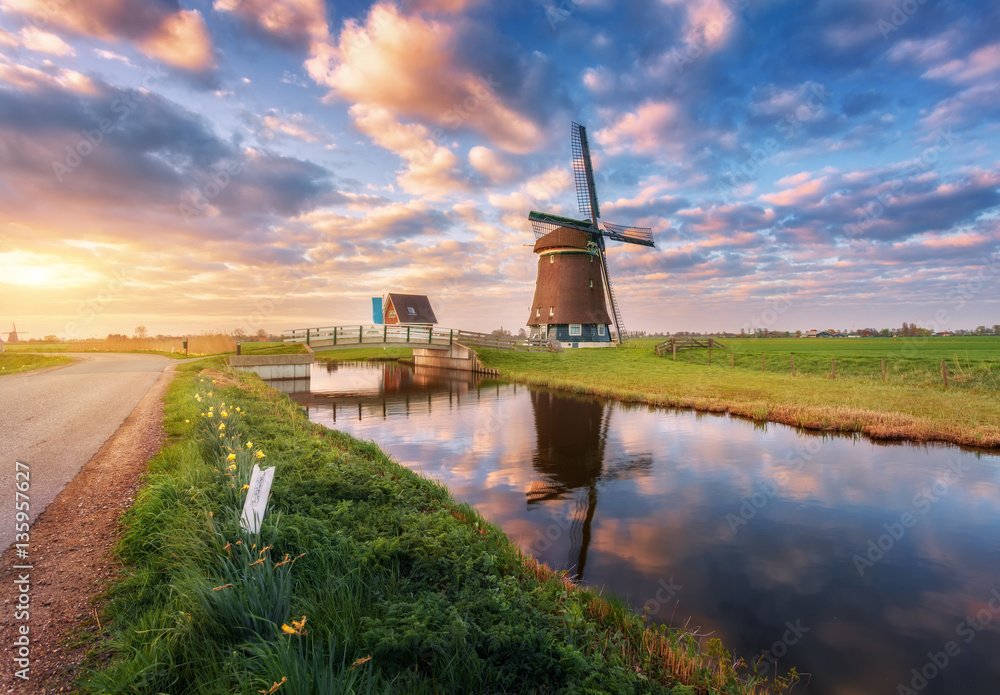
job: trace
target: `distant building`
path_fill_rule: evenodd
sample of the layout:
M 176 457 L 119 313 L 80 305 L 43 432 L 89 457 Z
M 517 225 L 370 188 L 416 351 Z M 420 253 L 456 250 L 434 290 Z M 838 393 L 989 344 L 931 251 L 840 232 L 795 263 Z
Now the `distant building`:
M 390 325 L 418 325 L 427 326 L 437 324 L 437 320 L 427 296 L 423 295 L 417 295 L 390 293 L 383 304 L 383 323 Z

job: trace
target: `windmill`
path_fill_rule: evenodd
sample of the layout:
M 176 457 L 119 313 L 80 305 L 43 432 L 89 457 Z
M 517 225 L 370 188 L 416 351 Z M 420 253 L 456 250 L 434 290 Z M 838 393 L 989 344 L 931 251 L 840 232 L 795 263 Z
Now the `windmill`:
M 557 339 L 575 346 L 598 346 L 609 344 L 613 337 L 604 333 L 613 320 L 614 340 L 620 344 L 626 339 L 626 331 L 608 272 L 604 239 L 650 247 L 654 247 L 651 229 L 607 223 L 601 220 L 588 141 L 585 127 L 574 122 L 571 126 L 572 161 L 579 211 L 586 219 L 581 220 L 533 211 L 528 215 L 536 238 L 535 253 L 539 255 L 539 271 L 531 314 L 528 324 L 539 337 Z
M 16 326 L 12 321 L 12 330 L 7 334 L 7 338 L 6 342 L 11 343 L 15 343 L 19 342 L 18 333 Z M 26 334 L 28 332 L 21 332 L 22 334 Z

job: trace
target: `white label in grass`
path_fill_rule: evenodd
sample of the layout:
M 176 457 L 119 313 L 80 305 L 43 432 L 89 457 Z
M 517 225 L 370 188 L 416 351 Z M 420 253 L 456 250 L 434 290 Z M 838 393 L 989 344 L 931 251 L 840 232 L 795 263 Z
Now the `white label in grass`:
M 261 470 L 258 465 L 254 464 L 251 478 L 241 517 L 241 526 L 247 533 L 257 533 L 266 510 L 270 490 L 274 475 L 274 467 Z

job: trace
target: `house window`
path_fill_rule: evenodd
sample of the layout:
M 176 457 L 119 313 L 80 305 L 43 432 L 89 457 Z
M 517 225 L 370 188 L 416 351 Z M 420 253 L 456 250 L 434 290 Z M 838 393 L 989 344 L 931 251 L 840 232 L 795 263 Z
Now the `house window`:
M 592 290 L 593 287 L 593 282 L 592 278 L 589 282 L 589 285 Z
M 554 306 L 550 306 L 549 312 L 549 316 L 550 318 L 554 317 Z
M 396 317 L 396 311 L 393 309 L 389 309 L 387 313 L 388 318 L 393 319 L 397 318 Z
M 600 336 L 604 336 L 605 334 L 605 326 L 603 325 L 599 325 L 598 328 L 598 335 Z
M 578 324 L 569 324 L 569 336 L 582 336 L 582 325 Z
M 536 315 L 535 313 L 536 318 L 539 318 L 540 316 L 540 307 L 536 308 Z
M 553 264 L 554 262 L 554 255 L 550 255 L 549 257 L 550 261 L 550 264 Z
M 409 316 L 416 316 L 416 312 L 415 308 L 411 307 L 407 307 Z

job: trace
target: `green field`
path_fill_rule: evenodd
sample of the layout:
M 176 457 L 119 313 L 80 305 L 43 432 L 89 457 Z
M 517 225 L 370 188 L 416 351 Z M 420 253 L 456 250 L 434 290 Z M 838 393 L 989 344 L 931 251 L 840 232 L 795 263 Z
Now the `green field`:
M 500 370 L 502 378 L 629 401 L 720 412 L 812 429 L 864 433 L 877 438 L 947 441 L 966 445 L 1000 447 L 1000 399 L 996 383 L 1000 369 L 1000 339 L 976 337 L 905 342 L 901 339 L 752 339 L 722 341 L 732 349 L 732 363 L 728 350 L 713 350 L 711 367 L 705 350 L 678 353 L 677 360 L 653 355 L 654 340 L 640 341 L 631 348 L 568 351 L 556 354 L 477 350 L 484 366 Z M 940 359 L 949 361 L 949 387 L 945 389 L 940 376 Z M 880 380 L 881 356 L 887 361 L 887 381 Z M 830 376 L 830 358 L 836 360 L 836 378 Z M 795 357 L 796 375 L 791 374 L 791 356 Z M 765 370 L 761 371 L 762 355 L 767 355 Z
M 181 365 L 168 394 L 164 425 L 170 442 L 150 463 L 150 478 L 127 517 L 118 556 L 124 570 L 101 621 L 104 632 L 91 657 L 92 672 L 84 678 L 86 692 L 121 693 L 329 695 L 355 693 L 612 693 L 761 695 L 785 690 L 782 683 L 763 682 L 725 652 L 719 641 L 697 638 L 681 630 L 650 625 L 620 601 L 580 587 L 527 557 L 472 507 L 456 502 L 445 488 L 397 464 L 374 445 L 310 423 L 301 408 L 248 373 L 198 372 L 206 363 L 224 369 L 221 358 Z M 241 533 L 239 516 L 254 463 L 276 468 L 268 514 L 258 535 Z
M 1000 336 L 969 337 L 891 338 L 834 338 L 724 339 L 720 341 L 733 352 L 731 362 L 728 350 L 712 350 L 712 367 L 729 368 L 733 363 L 736 369 L 760 371 L 763 364 L 765 373 L 792 375 L 793 360 L 796 375 L 807 377 L 828 377 L 835 368 L 836 377 L 882 381 L 881 360 L 886 359 L 886 382 L 925 386 L 943 386 L 941 360 L 946 362 L 949 387 L 985 391 L 1000 391 Z M 677 361 L 708 366 L 708 351 L 702 349 L 678 350 Z M 659 341 L 647 340 L 638 343 L 644 350 Z
M 14 351 L 8 350 L 0 355 L 0 376 L 71 363 L 73 358 L 63 356 L 34 354 L 24 351 Z

